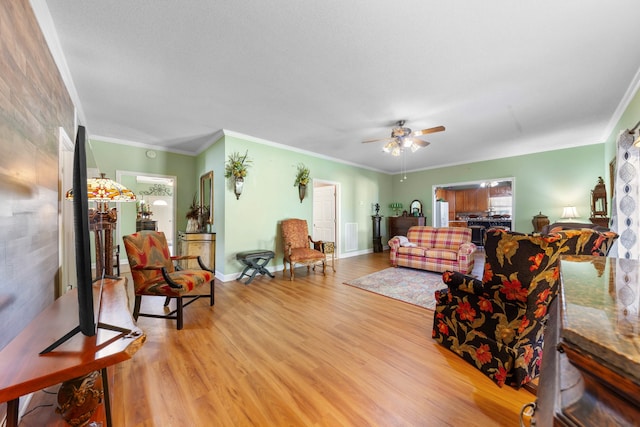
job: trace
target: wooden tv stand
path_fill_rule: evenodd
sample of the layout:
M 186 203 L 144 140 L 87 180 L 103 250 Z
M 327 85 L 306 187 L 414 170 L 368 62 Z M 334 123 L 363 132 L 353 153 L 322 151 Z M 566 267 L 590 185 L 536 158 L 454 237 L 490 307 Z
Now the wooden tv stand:
M 20 397 L 28 394 L 98 370 L 102 370 L 105 394 L 104 410 L 96 411 L 105 415 L 107 427 L 110 423 L 109 393 L 106 368 L 131 358 L 142 345 L 147 337 L 135 324 L 129 309 L 125 278 L 104 279 L 98 322 L 132 331 L 129 334 L 100 328 L 95 336 L 89 337 L 79 334 L 72 337 L 51 352 L 41 355 L 43 350 L 77 326 L 78 322 L 78 303 L 76 289 L 70 291 L 58 299 L 41 313 L 16 337 L 4 348 L 0 351 L 0 402 L 7 402 L 7 426 L 13 427 L 18 425 L 18 410 Z M 65 425 L 61 418 L 51 409 L 52 415 L 60 420 L 60 425 Z M 94 287 L 94 295 L 100 291 L 97 283 Z

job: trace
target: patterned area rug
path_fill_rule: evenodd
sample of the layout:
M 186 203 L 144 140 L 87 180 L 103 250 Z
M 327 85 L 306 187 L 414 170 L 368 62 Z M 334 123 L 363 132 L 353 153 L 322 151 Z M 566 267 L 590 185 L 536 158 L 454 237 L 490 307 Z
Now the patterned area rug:
M 395 268 L 391 267 L 344 283 L 345 284 L 379 294 L 405 302 L 433 310 L 435 306 L 434 294 L 436 290 L 445 288 L 446 287 L 442 281 L 442 274 L 402 267 Z

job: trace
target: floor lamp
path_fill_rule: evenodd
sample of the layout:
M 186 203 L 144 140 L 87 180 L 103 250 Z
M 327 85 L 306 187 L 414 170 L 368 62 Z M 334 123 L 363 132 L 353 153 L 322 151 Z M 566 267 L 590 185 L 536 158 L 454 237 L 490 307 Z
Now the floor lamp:
M 89 208 L 89 221 L 90 231 L 94 231 L 95 239 L 96 267 L 96 276 L 101 277 L 102 275 L 113 276 L 113 236 L 117 221 L 117 212 L 116 208 L 109 209 L 109 202 L 133 202 L 137 199 L 133 192 L 122 185 L 106 177 L 102 172 L 98 178 L 91 178 L 87 180 L 88 198 L 90 202 L 96 202 L 97 209 Z M 72 199 L 73 196 L 71 190 L 67 194 L 67 199 Z

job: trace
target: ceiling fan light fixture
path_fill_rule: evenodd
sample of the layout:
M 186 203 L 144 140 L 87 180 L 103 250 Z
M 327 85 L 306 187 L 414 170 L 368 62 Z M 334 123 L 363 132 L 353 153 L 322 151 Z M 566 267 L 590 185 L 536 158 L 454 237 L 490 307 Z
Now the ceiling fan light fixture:
M 412 153 L 415 153 L 418 149 L 422 148 L 420 146 L 416 144 L 412 144 L 410 148 Z
M 391 153 L 392 156 L 396 156 L 396 157 L 400 156 L 401 152 L 402 152 L 401 147 L 396 145 L 392 150 Z
M 387 153 L 391 152 L 395 145 L 395 141 L 390 141 L 390 142 L 386 144 L 383 148 L 383 151 Z
M 401 144 L 404 148 L 408 148 L 412 146 L 413 144 L 413 140 L 410 138 L 401 138 Z

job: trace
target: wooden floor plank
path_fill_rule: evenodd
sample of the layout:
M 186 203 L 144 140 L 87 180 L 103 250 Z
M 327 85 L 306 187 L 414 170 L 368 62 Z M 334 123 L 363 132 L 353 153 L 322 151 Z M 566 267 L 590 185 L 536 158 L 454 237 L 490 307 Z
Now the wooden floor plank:
M 249 286 L 238 282 L 216 283 L 216 303 L 212 308 L 204 301 L 198 301 L 185 309 L 184 329 L 178 332 L 173 321 L 141 317 L 137 325 L 147 333 L 147 342 L 132 360 L 116 365 L 113 389 L 116 396 L 113 412 L 116 426 L 446 426 L 518 426 L 520 407 L 536 398 L 527 391 L 497 386 L 468 363 L 437 344 L 431 339 L 432 311 L 345 285 L 345 281 L 389 267 L 389 253 L 384 252 L 337 260 L 337 272 L 307 272 L 305 268 L 296 269 L 295 282 L 284 279 L 279 271 L 274 279 L 259 275 Z M 143 298 L 143 309 L 162 311 L 163 298 Z

